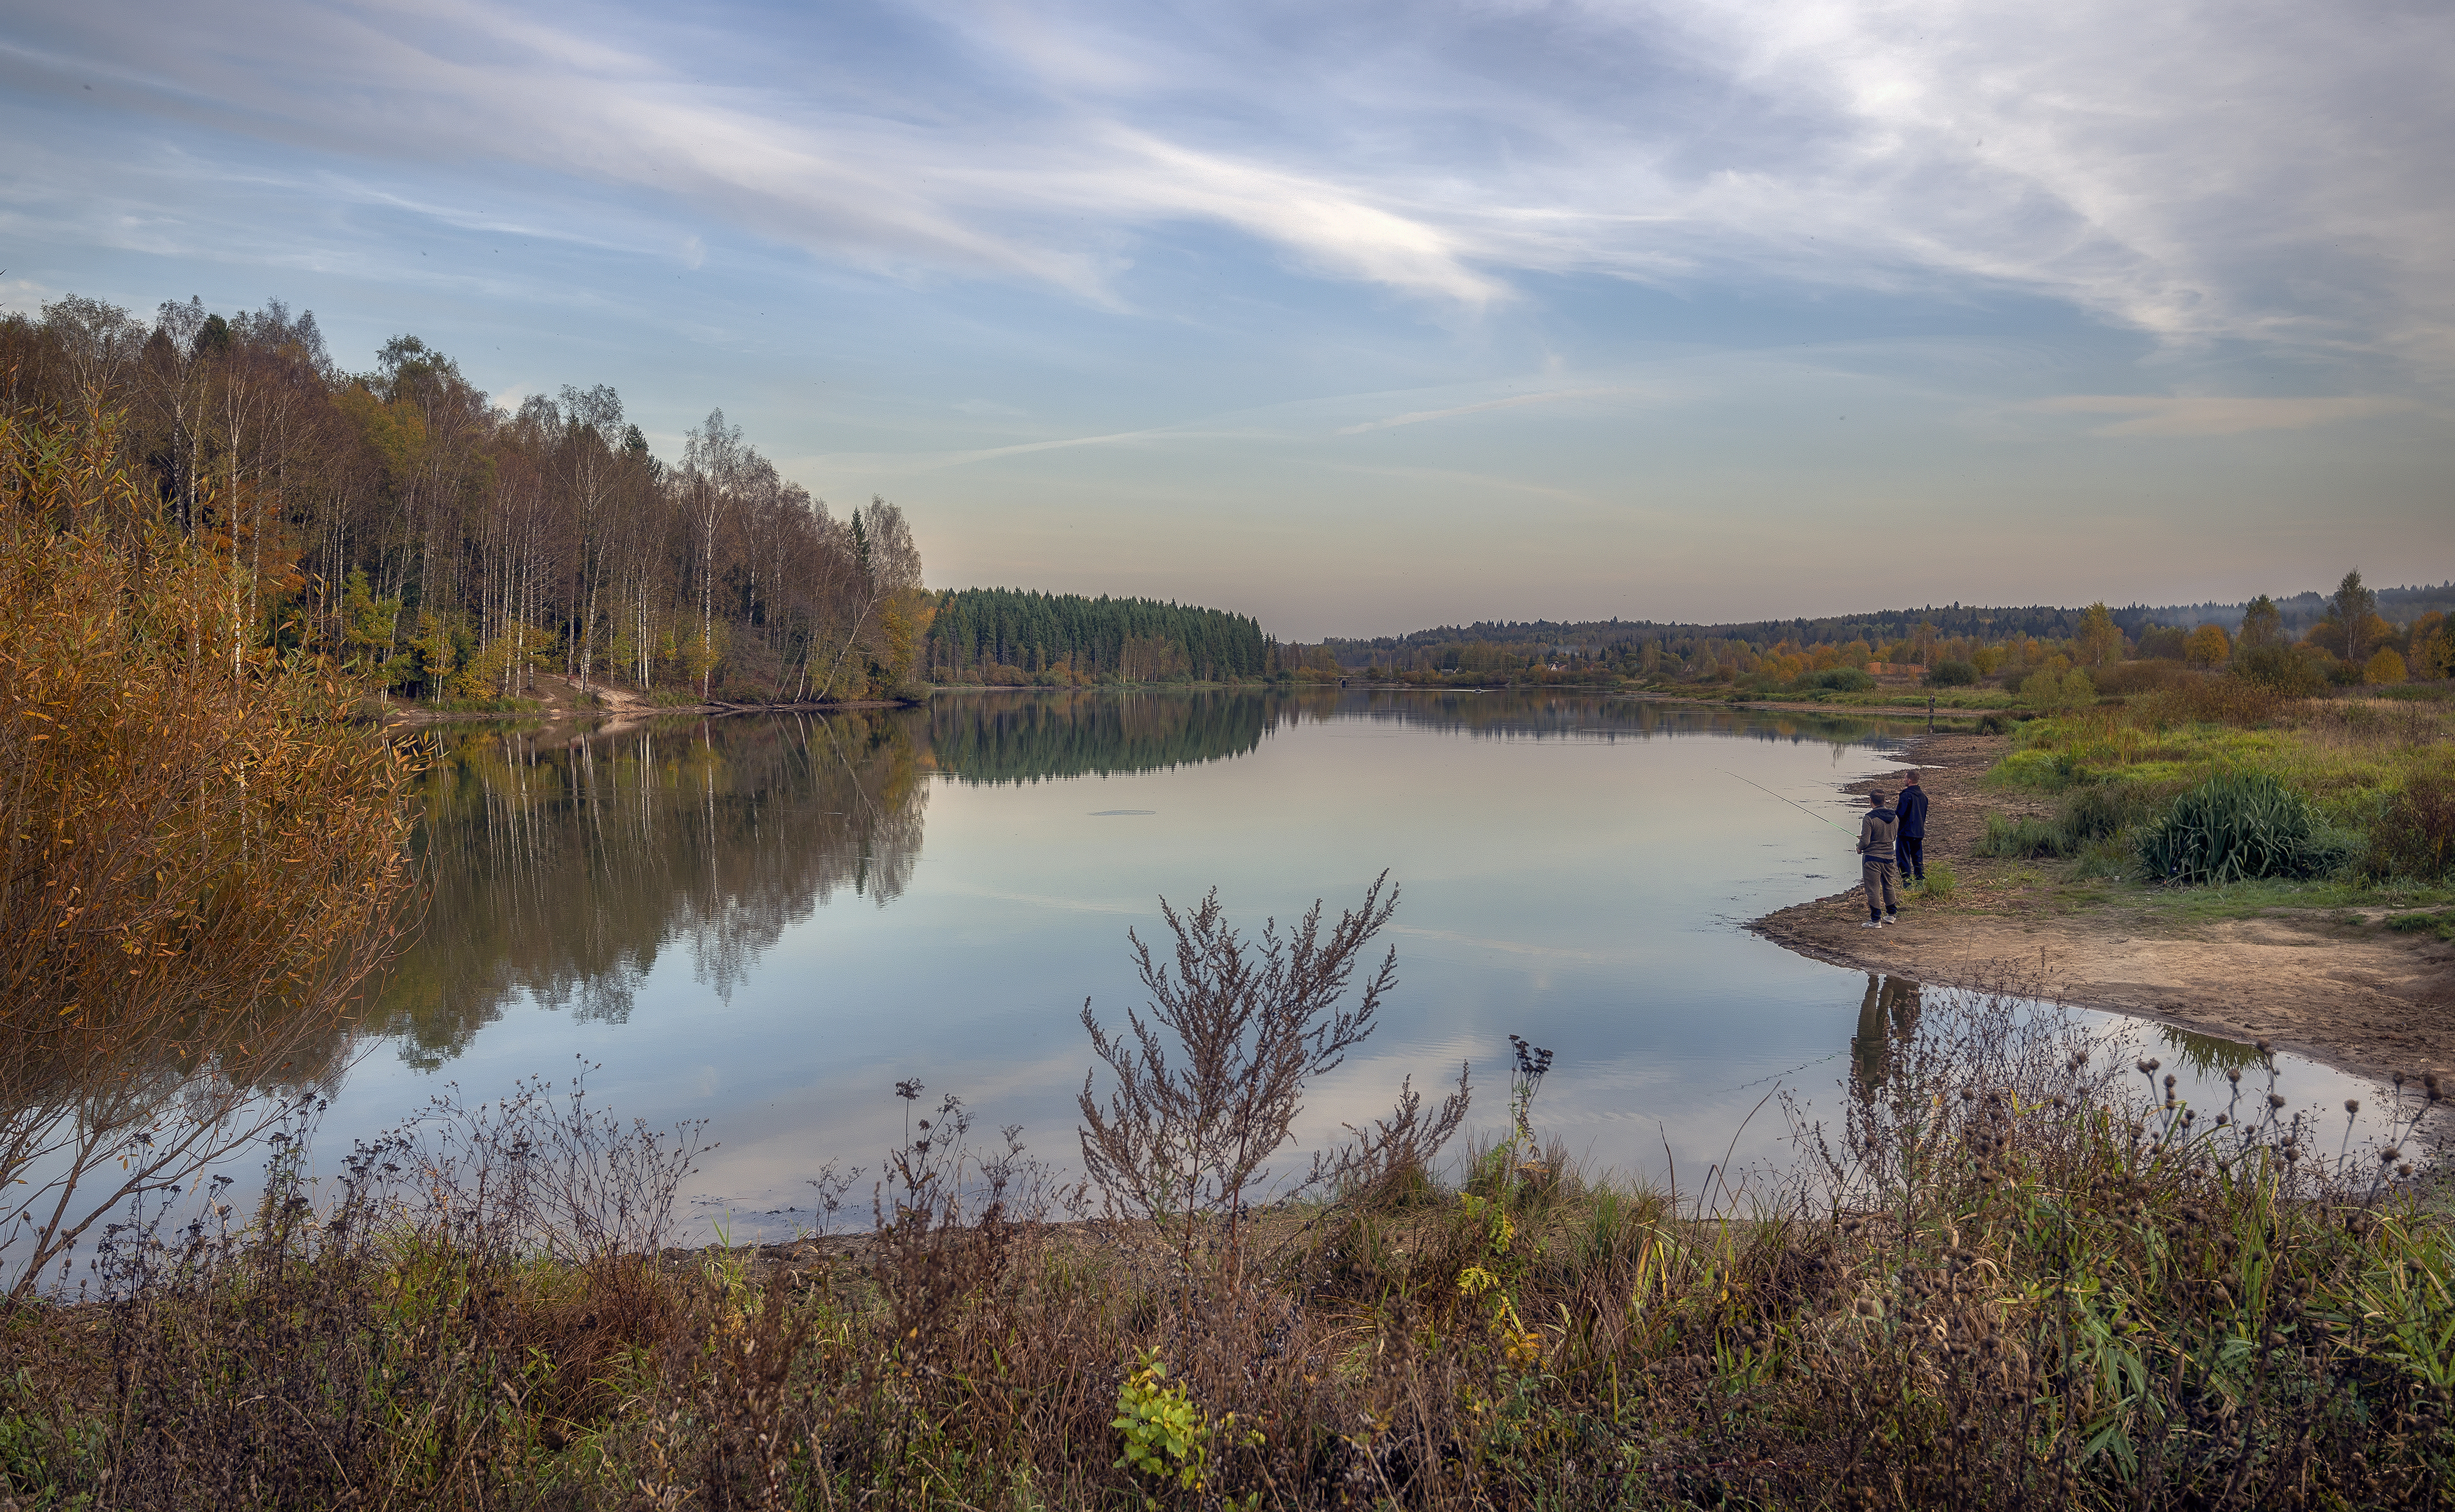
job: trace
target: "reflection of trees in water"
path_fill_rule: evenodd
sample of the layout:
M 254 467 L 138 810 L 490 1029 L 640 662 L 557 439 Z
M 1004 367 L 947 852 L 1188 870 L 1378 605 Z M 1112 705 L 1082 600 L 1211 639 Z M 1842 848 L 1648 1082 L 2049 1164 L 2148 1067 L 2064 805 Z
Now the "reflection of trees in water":
M 457 1053 L 515 993 L 586 1018 L 619 1020 L 666 945 L 686 942 L 697 979 L 726 998 L 785 929 L 847 886 L 883 905 L 905 887 L 920 849 L 926 788 L 908 716 L 856 715 L 707 721 L 663 721 L 574 740 L 491 730 L 446 737 L 426 776 L 422 857 L 433 893 L 420 939 L 403 958 L 379 1000 L 380 1027 L 405 1037 L 413 1058 L 429 1063 Z
M 2264 1058 L 2255 1045 L 2167 1025 L 2159 1027 L 2162 1042 L 2179 1057 L 2181 1065 L 2201 1078 L 2221 1076 L 2227 1070 L 2244 1070 L 2264 1066 Z
M 1200 690 L 1185 692 L 1075 692 L 1041 695 L 943 696 L 932 700 L 926 715 L 927 740 L 936 770 L 965 782 L 990 784 L 1085 776 L 1146 772 L 1241 756 L 1253 750 L 1278 716 L 1283 700 L 1258 690 Z
M 1720 709 L 1585 693 L 1545 692 L 1429 693 L 1349 690 L 1288 695 L 1282 701 L 1288 714 L 1317 719 L 1343 717 L 1379 720 L 1502 738 L 1562 738 L 1602 740 L 1707 736 L 1800 743 L 1828 741 L 1838 747 L 1877 742 L 1890 733 L 1878 720 L 1792 712 Z
M 1495 738 L 1619 739 L 1707 736 L 1847 747 L 1882 742 L 1891 732 L 1875 720 L 1808 714 L 1737 711 L 1568 692 L 1414 692 L 1302 688 L 940 696 L 927 710 L 928 742 L 937 770 L 967 782 L 993 783 L 1149 771 L 1239 756 L 1255 749 L 1266 733 L 1283 724 L 1342 720 L 1379 721 Z
M 686 944 L 697 980 L 727 999 L 786 929 L 847 886 L 883 905 L 902 893 L 919 855 L 928 772 L 977 784 L 1151 771 L 1248 755 L 1273 727 L 1309 720 L 1384 719 L 1482 736 L 1581 738 L 1710 734 L 1839 742 L 1861 737 L 1860 722 L 1664 705 L 1572 693 L 1380 694 L 1358 691 L 1228 689 L 1158 692 L 1098 691 L 941 696 L 924 709 L 831 716 L 664 720 L 578 738 L 488 728 L 445 734 L 423 781 L 426 818 L 419 839 L 432 897 L 421 937 L 397 964 L 379 1001 L 376 1027 L 405 1038 L 412 1058 L 431 1064 L 455 1054 L 517 994 L 599 1020 L 621 1020 L 664 949 Z

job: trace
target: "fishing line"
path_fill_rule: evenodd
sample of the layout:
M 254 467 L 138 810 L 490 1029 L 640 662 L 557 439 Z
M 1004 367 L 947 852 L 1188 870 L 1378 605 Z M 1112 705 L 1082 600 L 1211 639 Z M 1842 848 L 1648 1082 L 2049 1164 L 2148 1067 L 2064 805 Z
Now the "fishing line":
M 1803 805 L 1772 791 L 1754 781 L 1727 769 L 1722 769 L 1724 774 L 1797 809 L 1801 812 L 1846 834 L 1853 833 L 1849 829 Z

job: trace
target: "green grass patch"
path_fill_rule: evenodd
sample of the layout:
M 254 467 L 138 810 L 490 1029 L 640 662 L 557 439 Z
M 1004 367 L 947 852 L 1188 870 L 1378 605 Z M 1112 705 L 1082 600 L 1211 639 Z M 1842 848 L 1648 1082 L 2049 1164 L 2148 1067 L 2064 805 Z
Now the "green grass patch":
M 2025 858 L 2059 857 L 2068 854 L 2069 846 L 2061 826 L 2054 820 L 2030 817 L 2011 819 L 1990 814 L 1987 818 L 1985 831 L 1975 847 L 1976 856 L 1992 858 Z
M 1986 776 L 1998 791 L 2062 796 L 2057 820 L 1993 821 L 1978 855 L 2072 860 L 2066 880 L 2113 879 L 2122 869 L 2109 839 L 2134 846 L 2149 874 L 2203 887 L 2276 880 L 2304 886 L 2345 872 L 2344 904 L 2368 907 L 2409 887 L 2435 885 L 2455 849 L 2455 718 L 2436 705 L 2346 697 L 2245 704 L 2238 724 L 2183 716 L 2198 706 L 2152 693 L 2130 700 L 2022 722 L 2014 732 L 2015 747 Z M 2275 902 L 2240 905 L 2254 914 Z
M 2381 907 L 2412 908 L 2455 903 L 2455 887 L 2412 885 L 2380 886 L 2352 876 L 2307 879 L 2262 878 L 2216 886 L 2177 889 L 2143 887 L 2139 896 L 2153 902 L 2159 913 L 2183 922 L 2211 922 L 2288 914 L 2330 913 Z
M 2429 934 L 2441 939 L 2455 939 L 2455 912 L 2413 913 L 2389 917 L 2383 921 L 2383 927 L 2391 932 L 2407 935 Z
M 2067 770 L 2059 753 L 2049 749 L 2022 749 L 2007 754 L 1988 773 L 1989 781 L 1998 786 L 2049 791 L 2060 788 L 2067 780 Z
M 1830 701 L 1867 706 L 1915 706 L 1923 710 L 1932 696 L 1936 708 L 1978 711 L 2009 710 L 2018 706 L 2018 700 L 2010 694 L 1996 690 L 1942 689 L 1909 688 L 1889 690 L 1879 688 L 1871 692 L 1834 694 Z
M 2131 847 L 2115 838 L 2109 837 L 2091 840 L 2082 847 L 2075 861 L 2072 876 L 2075 880 L 2087 881 L 2132 878 L 2138 876 L 2141 868 L 2138 857 Z

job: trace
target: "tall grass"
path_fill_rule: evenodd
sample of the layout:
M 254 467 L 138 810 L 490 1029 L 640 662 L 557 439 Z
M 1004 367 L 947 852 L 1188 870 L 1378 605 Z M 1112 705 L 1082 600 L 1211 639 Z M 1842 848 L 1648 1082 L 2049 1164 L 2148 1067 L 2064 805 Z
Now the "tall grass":
M 2424 772 L 2411 775 L 2401 789 L 2388 799 L 2372 830 L 2364 866 L 2372 876 L 2438 880 L 2455 873 L 2455 773 Z
M 2056 821 L 2026 816 L 2012 820 L 1997 815 L 1988 815 L 1984 831 L 1974 847 L 1977 856 L 1991 858 L 2030 858 L 2063 856 L 2069 853 L 2070 843 L 2061 826 Z
M 2262 877 L 2304 877 L 2323 873 L 2343 858 L 2345 847 L 2323 831 L 2308 800 L 2270 774 L 2253 771 L 2222 773 L 2182 796 L 2141 836 L 2140 857 L 2152 877 L 2184 885 L 2220 884 Z
M 472 1132 L 448 1168 L 392 1146 L 363 1152 L 321 1209 L 291 1179 L 253 1220 L 123 1231 L 99 1300 L 17 1311 L 1 1331 L 0 1471 L 20 1506 L 2304 1506 L 2436 1504 L 2455 1465 L 2454 1231 L 2401 1183 L 2404 1145 L 2436 1083 L 2398 1087 L 2394 1146 L 2366 1152 L 2277 1097 L 2264 1046 L 2231 1058 L 2236 1092 L 2223 1107 L 2187 1107 L 2153 1058 L 2112 1058 L 2077 1019 L 2011 993 L 1934 995 L 1896 982 L 1874 994 L 1834 1112 L 1794 1102 L 1796 1176 L 1681 1192 L 1589 1179 L 1554 1145 L 1532 1162 L 1515 1138 L 1434 1173 L 1248 1214 L 1241 1265 L 1184 1248 L 1173 1225 L 1065 1223 L 1035 1196 L 1010 1139 L 975 1151 L 966 1119 L 939 1117 L 897 1152 L 876 1230 L 853 1245 L 679 1256 L 636 1223 L 579 1225 L 610 1244 L 548 1253 L 573 1222 L 553 1191 L 657 1193 L 677 1172 L 553 1101 L 559 1178 L 501 1181 L 521 1142 Z M 477 1222 L 477 1187 L 519 1201 Z

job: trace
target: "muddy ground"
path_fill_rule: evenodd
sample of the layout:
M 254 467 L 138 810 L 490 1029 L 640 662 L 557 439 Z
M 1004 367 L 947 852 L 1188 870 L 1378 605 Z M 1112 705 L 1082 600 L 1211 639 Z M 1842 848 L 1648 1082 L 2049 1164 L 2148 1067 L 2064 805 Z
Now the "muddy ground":
M 2050 864 L 1979 859 L 1973 853 L 1987 813 L 2049 815 L 2050 805 L 1981 791 L 1978 779 L 2010 744 L 2003 736 L 1936 734 L 1912 747 L 1932 804 L 1926 856 L 1951 864 L 1959 885 L 1950 900 L 1911 897 L 1897 927 L 1866 931 L 1863 894 L 1856 888 L 1755 919 L 1749 927 L 1792 949 L 1839 965 L 1949 986 L 2012 981 L 2080 1006 L 2118 1011 L 2240 1041 L 2266 1038 L 2274 1046 L 2370 1079 L 2455 1069 L 2455 946 L 2425 934 L 2387 935 L 2358 912 L 2273 910 L 2251 919 L 2181 919 L 2151 895 L 2092 898 L 2054 881 Z M 2438 1119 L 2428 1136 L 2441 1149 L 2455 1141 L 2455 1119 Z M 1866 780 L 1848 790 L 1861 794 L 1879 783 Z

